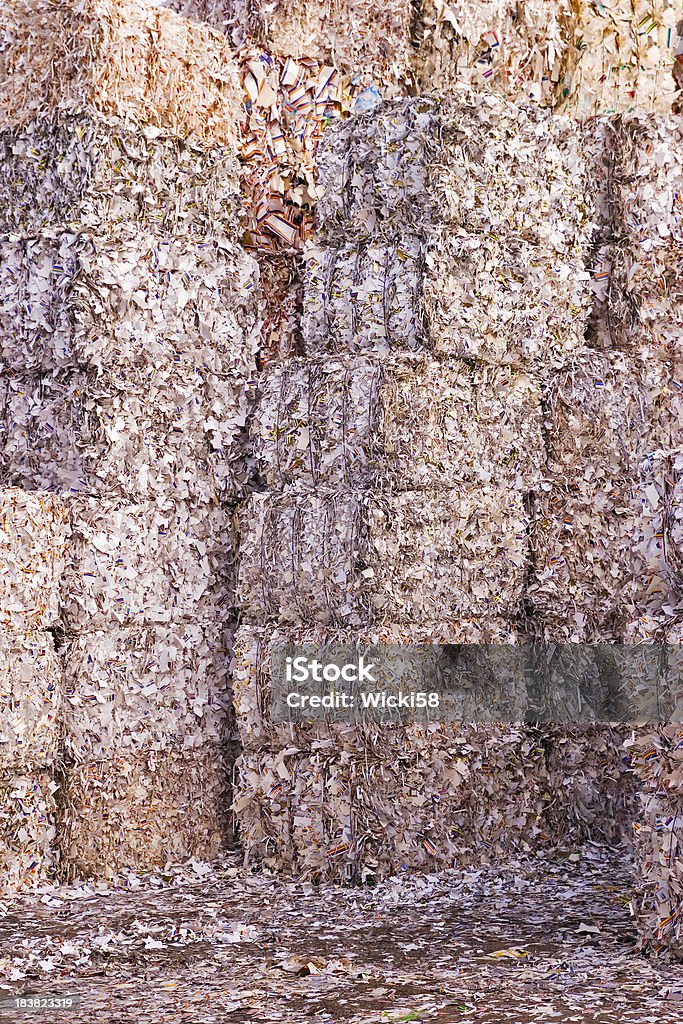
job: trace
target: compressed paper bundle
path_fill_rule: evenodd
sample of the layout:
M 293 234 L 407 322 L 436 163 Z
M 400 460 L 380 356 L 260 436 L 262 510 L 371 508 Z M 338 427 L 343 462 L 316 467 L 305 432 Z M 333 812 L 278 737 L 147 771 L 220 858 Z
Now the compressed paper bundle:
M 680 398 L 669 367 L 662 362 L 640 358 L 620 352 L 600 352 L 588 350 L 557 371 L 547 385 L 544 399 L 547 411 L 546 430 L 550 470 L 568 477 L 575 488 L 582 481 L 613 481 L 624 475 L 630 476 L 642 469 L 645 460 L 661 449 L 668 450 L 683 442 L 683 423 L 680 410 Z
M 589 239 L 591 229 L 592 195 L 587 187 L 591 169 L 581 127 L 568 118 L 552 115 L 529 104 L 515 104 L 495 96 L 482 96 L 465 90 L 449 100 L 421 98 L 385 103 L 367 115 L 358 115 L 329 126 L 321 142 L 317 183 L 319 236 L 331 243 L 365 237 L 390 241 L 397 232 L 418 231 L 430 223 L 444 222 L 476 232 L 521 233 L 526 240 L 545 245 L 551 253 L 572 250 Z
M 58 722 L 63 692 L 63 669 L 50 634 L 39 632 L 24 633 L 3 629 L 0 633 L 0 765 L 3 769 L 27 766 L 49 766 L 55 760 L 59 739 Z
M 234 583 L 234 561 L 231 516 L 228 511 L 213 505 L 181 505 L 169 511 L 152 504 L 134 505 L 117 499 L 74 497 L 69 502 L 72 531 L 67 562 L 61 584 L 62 600 L 62 619 L 69 632 L 80 633 L 123 625 L 127 626 L 174 622 L 211 623 L 224 618 L 231 608 Z
M 683 931 L 681 927 L 681 911 L 683 888 L 683 839 L 681 832 L 683 817 L 678 807 L 659 806 L 660 813 L 653 813 L 648 821 L 634 822 L 635 848 L 635 861 L 641 878 L 631 905 L 638 929 L 640 948 L 652 950 L 657 953 L 669 953 L 679 960 L 683 951 Z
M 36 629 L 46 629 L 59 620 L 59 587 L 64 564 L 68 532 L 67 514 L 64 504 L 54 495 L 39 492 L 31 493 L 15 488 L 0 490 L 0 626 L 19 632 Z
M 164 626 L 96 631 L 67 641 L 64 650 L 65 684 L 64 739 L 66 752 L 77 761 L 94 761 L 151 750 L 175 750 L 196 751 L 203 746 L 227 740 L 230 727 L 229 656 L 228 639 L 221 627 L 175 624 Z
M 566 31 L 566 47 L 557 92 L 558 108 L 584 118 L 595 114 L 629 110 L 670 111 L 678 90 L 672 72 L 678 44 L 680 7 L 674 0 L 610 0 L 606 3 L 594 3 L 587 0 L 571 0 L 571 15 Z
M 629 771 L 629 757 L 623 744 L 629 733 L 629 728 L 598 725 L 573 725 L 543 729 L 550 796 L 546 814 L 552 833 L 562 841 L 575 843 L 587 839 L 630 844 L 632 839 L 632 821 L 638 810 L 637 780 Z
M 545 459 L 540 387 L 533 377 L 509 367 L 476 366 L 457 360 L 440 363 L 425 357 L 376 359 L 329 358 L 292 360 L 274 365 L 261 381 L 250 429 L 254 451 L 267 484 L 280 486 L 295 482 L 316 486 L 389 487 L 394 491 L 451 486 L 478 481 L 506 484 L 513 490 L 529 490 L 538 482 Z
M 631 737 L 627 743 L 633 769 L 639 781 L 642 807 L 647 809 L 652 798 L 662 796 L 669 804 L 678 803 L 683 793 L 683 729 L 679 723 L 673 722 L 666 725 L 651 728 Z M 680 660 L 672 646 L 667 649 L 669 661 L 669 672 L 674 696 L 680 696 Z M 678 701 L 676 711 L 680 714 L 681 708 Z
M 455 726 L 413 728 L 413 733 L 384 731 L 360 754 L 323 749 L 299 750 L 295 745 L 280 751 L 243 754 L 236 764 L 234 807 L 247 863 L 254 862 L 309 878 L 374 880 L 406 870 L 417 871 L 495 862 L 512 853 L 529 852 L 542 836 L 543 784 L 542 754 L 521 728 Z
M 308 355 L 327 353 L 375 353 L 384 355 L 393 350 L 415 350 L 423 345 L 424 333 L 421 297 L 423 272 L 423 247 L 416 237 L 403 237 L 389 244 L 352 243 L 330 248 L 309 247 L 305 253 L 304 296 L 302 327 L 305 350 Z
M 123 0 L 95 0 L 86 7 L 71 0 L 6 0 L 0 20 L 0 110 L 0 128 L 17 127 L 54 108 L 73 109 L 91 106 L 102 113 L 171 132 L 183 138 L 190 135 L 201 144 L 236 146 L 239 133 L 240 97 L 237 67 L 226 39 L 206 26 L 195 24 L 155 5 L 137 4 Z
M 349 626 L 375 621 L 396 622 L 432 622 L 512 612 L 521 595 L 527 558 L 527 522 L 521 497 L 491 484 L 470 489 L 455 489 L 438 494 L 415 492 L 392 495 L 372 492 L 360 497 L 349 492 L 309 493 L 291 490 L 279 495 L 255 494 L 240 510 L 241 537 L 238 600 L 248 621 L 262 621 L 265 614 L 284 622 L 339 622 Z
M 246 381 L 236 373 L 229 376 L 214 374 L 181 360 L 154 365 L 112 367 L 101 374 L 61 371 L 50 374 L 4 378 L 0 399 L 0 466 L 4 479 L 15 486 L 118 496 L 134 502 L 154 500 L 163 507 L 189 500 L 215 502 L 217 495 L 238 493 L 243 475 L 240 435 L 246 421 L 248 406 Z
M 55 818 L 55 794 L 58 788 L 49 771 L 39 769 L 3 768 L 0 772 L 0 896 L 13 896 L 20 892 L 52 881 L 57 862 L 55 842 L 56 833 Z
M 7 369 L 17 372 L 76 363 L 104 368 L 132 363 L 161 364 L 184 360 L 197 368 L 226 373 L 236 371 L 247 375 L 253 371 L 259 324 L 255 293 L 258 280 L 258 265 L 237 245 L 227 240 L 208 239 L 197 242 L 125 229 L 107 234 L 72 233 L 0 242 L 0 359 Z
M 301 312 L 303 293 L 300 264 L 288 255 L 256 253 L 259 266 L 259 311 L 261 330 L 261 343 L 259 353 L 259 364 L 262 369 L 271 362 L 293 356 L 302 351 L 301 328 Z
M 567 45 L 565 26 L 570 6 L 567 0 L 554 0 L 550 3 L 526 0 L 522 7 L 509 0 L 480 0 L 475 5 L 461 0 L 422 0 L 421 9 L 422 31 L 416 64 L 418 80 L 423 89 L 452 90 L 464 82 L 475 89 L 491 89 L 513 97 L 523 96 L 551 106 L 561 64 Z
M 229 779 L 224 750 L 221 746 L 205 746 L 203 750 L 132 753 L 82 765 L 73 765 L 67 769 L 60 823 L 60 875 L 65 882 L 78 877 L 111 878 L 126 871 L 147 872 L 164 867 L 168 863 L 194 858 L 207 860 L 220 854 L 230 840 L 229 813 Z
M 474 357 L 487 362 L 556 366 L 585 346 L 585 330 L 592 299 L 582 251 L 561 247 L 556 250 L 512 236 L 468 233 L 465 229 L 452 230 L 446 227 L 439 227 L 430 232 L 425 256 L 424 301 L 430 343 L 436 353 Z
M 239 168 L 232 146 L 203 147 L 191 137 L 182 141 L 167 131 L 152 127 L 133 127 L 117 118 L 90 111 L 57 110 L 41 115 L 16 128 L 0 130 L 0 189 L 10 199 L 0 211 L 1 231 L 36 233 L 44 229 L 102 230 L 103 225 L 119 224 L 195 236 L 233 234 L 237 228 L 241 204 L 239 197 Z
M 379 6 L 358 0 L 327 0 L 323 3 L 306 0 L 255 0 L 252 7 L 259 24 L 259 33 L 270 50 L 280 54 L 319 59 L 352 76 L 359 75 L 364 85 L 375 86 L 381 95 L 395 95 L 404 87 L 409 74 L 412 9 L 409 0 L 391 0 Z

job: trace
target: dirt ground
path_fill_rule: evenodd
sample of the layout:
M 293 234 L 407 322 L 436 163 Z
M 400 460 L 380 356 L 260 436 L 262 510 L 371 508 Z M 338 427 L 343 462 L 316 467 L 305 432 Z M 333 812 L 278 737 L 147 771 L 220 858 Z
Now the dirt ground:
M 255 1024 L 319 1022 L 381 1024 L 389 1021 L 473 1024 L 552 1022 L 595 1022 L 618 1024 L 679 1023 L 683 1014 L 683 967 L 638 954 L 628 905 L 633 881 L 624 856 L 588 843 L 582 850 L 533 863 L 431 876 L 393 879 L 372 889 L 317 887 L 245 872 L 237 864 L 187 866 L 165 877 L 129 878 L 126 888 L 88 885 L 50 890 L 12 903 L 0 918 L 0 997 L 3 1007 L 10 996 L 77 997 L 81 1005 L 70 1009 L 8 1009 L 0 1012 L 0 1021 L 44 1020 L 148 1024 Z

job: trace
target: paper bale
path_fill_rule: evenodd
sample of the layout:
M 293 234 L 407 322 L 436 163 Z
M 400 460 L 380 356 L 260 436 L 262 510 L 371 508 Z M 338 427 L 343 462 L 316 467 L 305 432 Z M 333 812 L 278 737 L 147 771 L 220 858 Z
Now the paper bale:
M 670 111 L 677 94 L 673 71 L 678 44 L 680 8 L 673 0 L 611 0 L 607 3 L 593 3 L 588 0 L 571 0 L 571 14 L 566 31 L 566 45 L 557 91 L 558 109 L 582 118 L 601 113 L 636 110 Z
M 165 508 L 190 500 L 215 504 L 218 496 L 239 494 L 245 472 L 240 438 L 248 414 L 248 382 L 237 374 L 219 375 L 180 360 L 171 363 L 115 366 L 101 373 L 66 370 L 46 374 L 5 377 L 0 399 L 0 466 L 4 479 L 16 486 L 123 498 L 132 502 L 155 501 Z
M 250 429 L 254 451 L 267 484 L 280 487 L 294 482 L 315 486 L 387 487 L 398 491 L 428 488 L 449 488 L 457 484 L 494 481 L 519 491 L 530 490 L 540 479 L 545 459 L 540 387 L 532 376 L 509 367 L 476 366 L 456 359 L 440 363 L 425 357 L 407 358 L 390 357 L 380 361 L 350 357 L 285 361 L 273 366 L 261 380 Z
M 264 615 L 282 622 L 335 623 L 351 626 L 377 622 L 427 622 L 512 613 L 521 596 L 527 560 L 527 519 L 520 496 L 492 485 L 436 493 L 410 492 L 394 495 L 370 492 L 361 497 L 348 492 L 310 493 L 291 490 L 279 495 L 255 494 L 240 511 L 241 540 L 237 598 L 248 622 L 262 622 Z
M 137 124 L 155 127 L 183 138 L 190 135 L 201 144 L 237 146 L 241 106 L 238 70 L 226 39 L 220 34 L 152 4 L 137 4 L 123 0 L 95 0 L 86 8 L 72 0 L 6 0 L 0 23 L 1 128 L 16 128 L 55 108 L 76 109 L 91 106 L 106 116 L 117 116 Z
M 67 510 L 57 496 L 41 492 L 29 492 L 13 487 L 0 491 L 0 626 L 20 633 L 26 630 L 46 629 L 58 622 L 60 613 L 59 602 L 60 580 L 64 569 L 68 530 Z
M 70 633 L 82 633 L 122 626 L 149 625 L 156 623 L 212 623 L 229 615 L 234 587 L 234 562 L 231 513 L 219 507 L 210 505 L 183 505 L 165 511 L 154 505 L 134 505 L 116 499 L 73 497 L 68 500 L 72 529 L 68 558 L 61 584 L 63 622 Z
M 172 749 L 198 752 L 199 748 L 228 740 L 231 728 L 228 637 L 219 627 L 203 628 L 198 625 L 175 625 L 98 631 L 67 640 L 64 650 L 65 683 L 64 742 L 66 754 L 80 762 L 90 762 L 152 750 L 165 751 Z
M 50 771 L 45 769 L 2 768 L 0 772 L 0 897 L 12 897 L 53 881 L 58 860 L 56 845 L 56 810 L 55 795 L 58 788 Z
M 94 366 L 102 369 L 129 364 L 165 365 L 185 360 L 195 369 L 221 373 L 239 372 L 247 376 L 254 371 L 259 325 L 255 294 L 258 280 L 257 264 L 238 246 L 226 240 L 206 239 L 198 243 L 123 229 L 109 234 L 71 233 L 0 242 L 0 360 L 5 369 L 19 373 L 69 365 Z
M 201 750 L 132 753 L 82 765 L 67 766 L 59 833 L 60 877 L 65 883 L 77 878 L 113 879 L 130 871 L 141 873 L 162 869 L 165 865 L 190 859 L 209 860 L 218 856 L 231 842 L 229 772 L 223 747 L 210 745 Z
M 64 688 L 63 667 L 50 634 L 41 632 L 21 633 L 4 629 L 0 633 L 0 768 L 49 767 L 57 756 L 60 734 L 59 729 L 61 705 Z
M 181 141 L 174 135 L 155 127 L 132 127 L 125 121 L 90 110 L 80 111 L 58 109 L 41 115 L 17 127 L 0 130 L 0 187 L 9 200 L 0 211 L 0 231 L 35 235 L 42 230 L 102 230 L 107 225 L 121 225 L 200 238 L 218 234 L 235 235 L 242 206 L 239 195 L 239 166 L 231 147 L 202 147 L 190 137 Z

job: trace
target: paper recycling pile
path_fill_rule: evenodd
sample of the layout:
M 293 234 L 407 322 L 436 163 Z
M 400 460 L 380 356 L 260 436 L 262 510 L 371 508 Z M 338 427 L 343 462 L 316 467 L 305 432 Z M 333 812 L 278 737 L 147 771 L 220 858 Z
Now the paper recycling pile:
M 541 390 L 548 369 L 582 346 L 592 296 L 584 263 L 592 238 L 592 207 L 586 201 L 588 171 L 579 130 L 569 122 L 489 96 L 483 103 L 469 95 L 461 101 L 402 100 L 329 128 L 321 150 L 318 239 L 307 254 L 303 325 L 306 356 L 270 364 L 258 383 L 250 437 L 266 491 L 252 495 L 241 509 L 237 598 L 244 624 L 237 634 L 234 688 L 238 729 L 244 749 L 235 774 L 235 808 L 247 857 L 312 877 L 377 877 L 399 869 L 476 862 L 551 839 L 567 829 L 544 816 L 549 786 L 544 745 L 524 726 L 421 725 L 379 737 L 364 727 L 268 728 L 270 642 L 279 638 L 353 642 L 370 634 L 384 640 L 513 643 L 529 570 L 529 494 L 544 486 L 546 454 Z M 546 275 L 547 294 L 526 269 L 519 283 L 502 274 L 492 255 L 470 256 L 453 272 L 442 248 L 456 235 L 471 254 L 495 245 Z M 526 193 L 533 187 L 544 189 L 541 208 L 530 207 Z M 462 320 L 448 332 L 442 322 L 457 311 Z M 568 773 L 560 765 L 554 773 L 562 785 Z
M 52 879 L 57 865 L 55 768 L 59 753 L 59 721 L 65 689 L 64 671 L 50 629 L 59 622 L 59 584 L 66 557 L 68 526 L 66 509 L 55 495 L 41 492 L 28 493 L 17 489 L 0 489 L 0 898 Z
M 223 628 L 233 604 L 234 564 L 230 503 L 248 473 L 242 443 L 259 339 L 257 263 L 239 245 L 241 206 L 236 148 L 241 109 L 240 73 L 223 36 L 155 6 L 113 2 L 50 5 L 24 0 L 6 4 L 0 16 L 4 73 L 0 166 L 8 201 L 0 216 L 0 482 L 32 492 L 43 489 L 60 495 L 72 535 L 48 605 L 39 574 L 11 593 L 29 601 L 66 633 L 58 654 L 67 678 L 60 683 L 63 768 L 58 821 L 61 876 L 104 875 L 215 853 L 228 837 L 229 639 Z M 36 646 L 35 664 L 50 666 Z

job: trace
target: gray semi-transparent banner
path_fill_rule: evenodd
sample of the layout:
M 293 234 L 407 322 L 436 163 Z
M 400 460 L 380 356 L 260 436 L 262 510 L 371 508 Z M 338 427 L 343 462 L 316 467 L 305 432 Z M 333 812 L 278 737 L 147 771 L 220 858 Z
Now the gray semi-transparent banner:
M 683 645 L 595 645 L 527 643 L 515 645 L 418 645 L 372 644 L 285 645 L 273 648 L 271 668 L 271 714 L 274 722 L 375 722 L 392 724 L 428 721 L 575 723 L 666 723 L 683 721 L 681 686 Z

